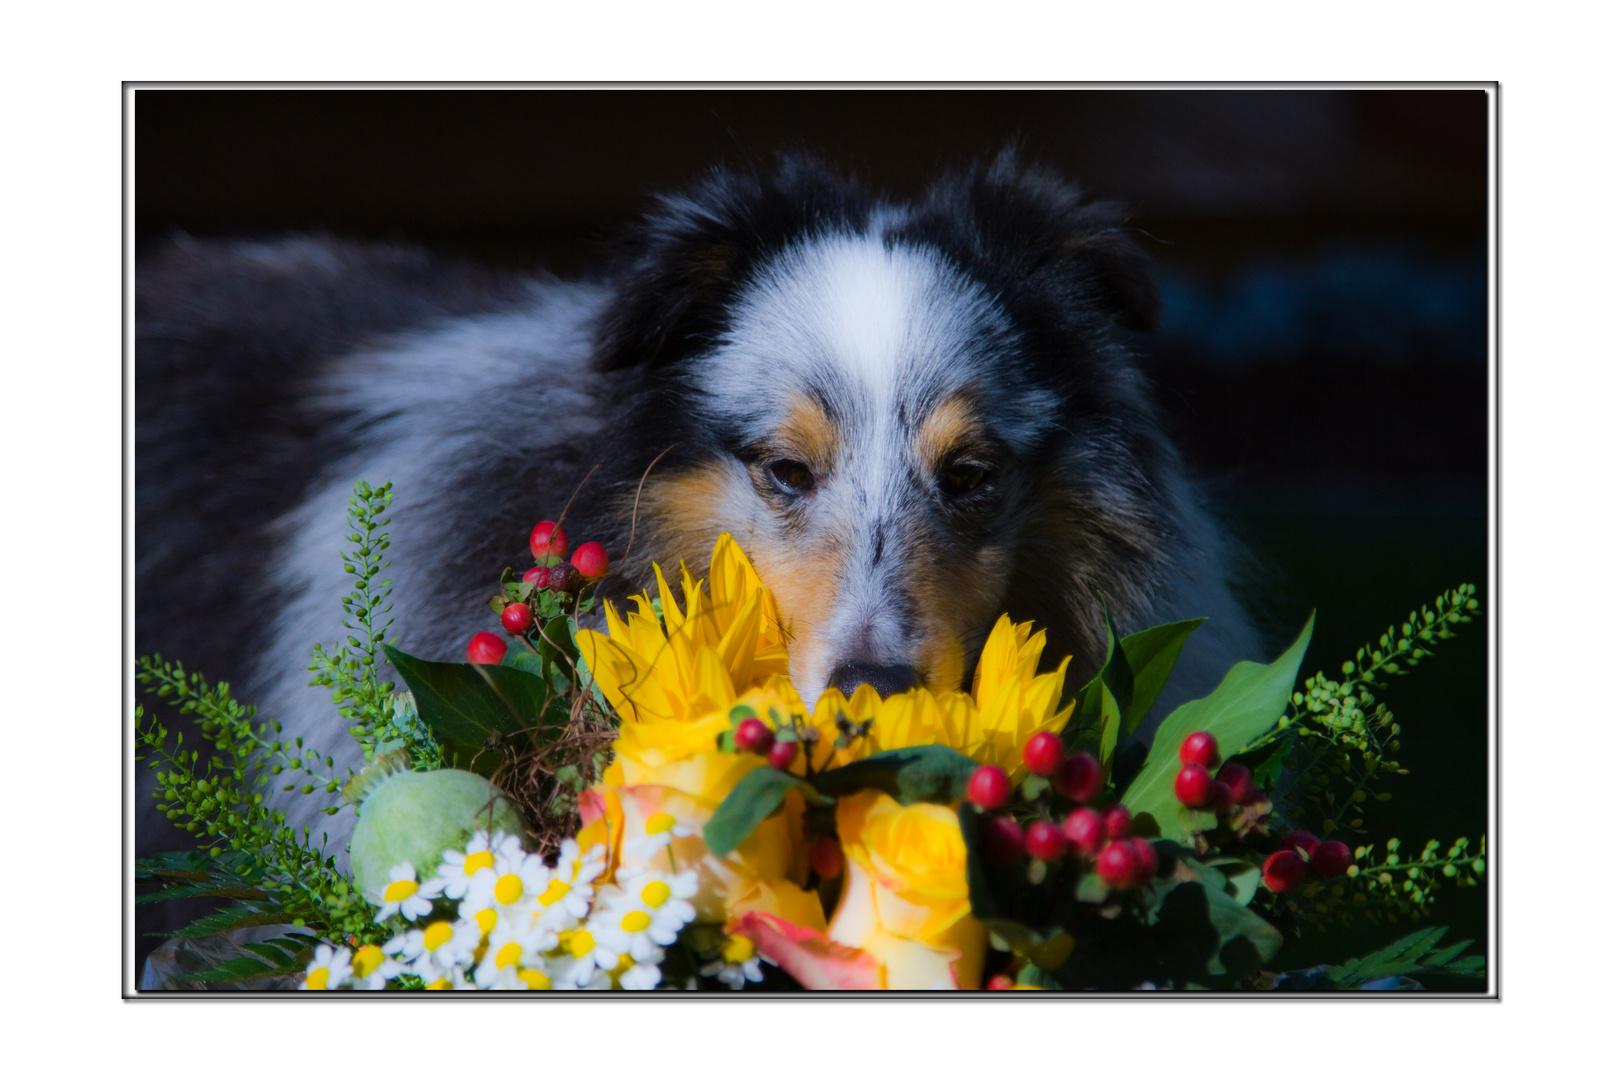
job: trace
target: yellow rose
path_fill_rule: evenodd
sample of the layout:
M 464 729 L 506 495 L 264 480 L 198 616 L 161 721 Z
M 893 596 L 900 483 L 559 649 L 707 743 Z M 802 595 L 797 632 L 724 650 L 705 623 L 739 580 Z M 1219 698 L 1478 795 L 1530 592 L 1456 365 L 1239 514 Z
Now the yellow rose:
M 889 989 L 976 988 L 981 976 L 987 933 L 971 913 L 966 876 L 967 851 L 954 810 L 926 802 L 904 807 L 883 792 L 867 791 L 840 800 L 837 811 L 838 834 L 846 857 L 845 887 L 826 935 L 832 942 L 857 948 L 873 956 L 881 967 L 882 984 Z

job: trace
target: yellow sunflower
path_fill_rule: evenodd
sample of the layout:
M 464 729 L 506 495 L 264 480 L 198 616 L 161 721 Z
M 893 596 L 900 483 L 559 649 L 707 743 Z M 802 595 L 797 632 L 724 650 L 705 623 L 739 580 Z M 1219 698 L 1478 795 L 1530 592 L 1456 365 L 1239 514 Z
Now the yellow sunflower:
M 1002 615 L 986 640 L 971 694 L 919 688 L 884 699 L 866 685 L 849 697 L 831 688 L 808 710 L 789 681 L 786 636 L 777 604 L 730 534 L 721 534 L 714 549 L 707 589 L 681 566 L 683 607 L 657 567 L 659 606 L 643 593 L 627 617 L 606 605 L 607 634 L 579 631 L 581 657 L 622 722 L 611 762 L 597 787 L 582 801 L 591 838 L 607 842 L 613 872 L 669 860 L 699 872 L 700 892 L 694 900 L 703 920 L 742 920 L 751 913 L 785 920 L 818 940 L 828 928 L 814 893 L 807 890 L 802 798 L 790 792 L 786 813 L 771 816 L 735 851 L 721 859 L 706 849 L 700 830 L 743 776 L 766 764 L 760 755 L 720 752 L 716 739 L 732 727 L 731 711 L 740 704 L 776 727 L 814 728 L 817 736 L 809 764 L 822 771 L 886 750 L 936 743 L 1006 769 L 1015 784 L 1023 778 L 1022 745 L 1038 731 L 1062 731 L 1074 706 L 1058 709 L 1068 658 L 1053 673 L 1037 674 L 1046 634 Z M 826 948 L 856 947 L 875 958 L 880 985 L 977 985 L 984 931 L 967 909 L 964 858 L 935 859 L 946 840 L 962 847 L 953 814 L 944 807 L 903 808 L 868 792 L 840 803 L 838 833 L 851 869 Z M 840 721 L 864 727 L 865 734 L 839 748 Z M 874 904 L 872 920 L 856 917 Z M 808 768 L 802 754 L 793 771 Z

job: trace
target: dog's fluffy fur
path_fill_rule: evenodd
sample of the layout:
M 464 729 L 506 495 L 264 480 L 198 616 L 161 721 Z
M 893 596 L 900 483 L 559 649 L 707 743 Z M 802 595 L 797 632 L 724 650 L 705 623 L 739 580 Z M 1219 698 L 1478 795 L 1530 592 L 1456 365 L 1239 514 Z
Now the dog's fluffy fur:
M 436 261 L 421 253 L 302 238 L 266 244 L 175 241 L 143 256 L 137 274 L 137 644 L 226 678 L 298 736 L 339 756 L 349 741 L 325 691 L 307 686 L 310 644 L 338 639 L 346 501 L 355 478 L 395 483 L 391 579 L 401 647 L 426 658 L 460 658 L 502 566 L 522 567 L 529 527 L 558 513 L 592 465 L 601 464 L 567 514 L 571 537 L 602 540 L 617 564 L 604 596 L 647 587 L 653 561 L 701 573 L 717 533 L 731 531 L 782 601 L 795 684 L 810 701 L 831 681 L 958 687 L 999 612 L 1048 628 L 1047 663 L 1073 653 L 1073 680 L 1086 679 L 1101 660 L 1104 598 L 1124 631 L 1191 614 L 1215 617 L 1190 642 L 1169 702 L 1203 692 L 1253 642 L 1228 585 L 1223 543 L 1159 426 L 1129 340 L 1153 322 L 1157 301 L 1148 266 L 1112 207 L 1086 203 L 1071 185 L 1006 154 L 938 182 L 913 204 L 890 202 L 807 158 L 714 175 L 657 205 L 626 237 L 609 274 L 590 284 L 511 278 Z

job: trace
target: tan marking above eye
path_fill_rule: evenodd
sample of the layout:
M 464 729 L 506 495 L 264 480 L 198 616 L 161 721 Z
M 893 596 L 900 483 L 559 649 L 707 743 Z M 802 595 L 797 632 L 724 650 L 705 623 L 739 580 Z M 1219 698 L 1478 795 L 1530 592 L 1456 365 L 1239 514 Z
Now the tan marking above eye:
M 774 434 L 772 456 L 800 461 L 809 466 L 812 473 L 824 475 L 831 470 L 837 458 L 841 442 L 839 429 L 817 402 L 807 396 L 797 395 L 792 400 Z
M 983 442 L 983 427 L 964 395 L 955 395 L 945 399 L 931 411 L 919 426 L 914 437 L 914 445 L 919 456 L 930 470 L 936 470 L 948 465 L 950 458 L 961 454 L 964 449 Z

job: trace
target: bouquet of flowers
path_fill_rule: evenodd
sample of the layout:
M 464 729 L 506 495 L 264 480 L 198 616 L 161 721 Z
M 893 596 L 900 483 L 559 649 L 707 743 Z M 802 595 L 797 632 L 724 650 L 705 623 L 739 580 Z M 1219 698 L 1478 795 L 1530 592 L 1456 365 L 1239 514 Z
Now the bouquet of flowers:
M 1373 691 L 1417 663 L 1479 609 L 1471 585 L 1447 591 L 1345 663 L 1337 680 L 1318 673 L 1295 689 L 1312 624 L 1272 663 L 1239 662 L 1209 696 L 1179 705 L 1160 723 L 1144 756 L 1127 749 L 1201 618 L 1110 636 L 1103 668 L 1072 697 L 1063 694 L 1069 659 L 1041 672 L 1045 633 L 1002 616 L 987 639 L 968 692 L 915 689 L 883 699 L 868 686 L 803 702 L 788 679 L 788 648 L 776 602 L 730 535 L 717 539 L 706 582 L 679 568 L 679 589 L 656 567 L 657 592 L 599 606 L 594 585 L 609 569 L 600 544 L 570 548 L 561 524 L 542 521 L 530 538 L 537 565 L 519 577 L 508 569 L 492 602 L 507 636 L 475 634 L 463 663 L 425 662 L 388 645 L 386 562 L 388 489 L 358 484 L 351 508 L 355 589 L 345 600 L 347 643 L 315 650 L 315 680 L 331 688 L 368 765 L 340 780 L 326 758 L 178 664 L 142 657 L 139 681 L 198 720 L 207 760 L 141 707 L 138 736 L 158 774 L 161 805 L 205 846 L 141 861 L 138 874 L 164 886 L 139 900 L 218 896 L 232 904 L 183 930 L 165 955 L 193 952 L 164 985 L 297 986 L 307 989 L 1061 989 L 1329 989 L 1407 984 L 1421 974 L 1477 975 L 1485 961 L 1435 927 L 1338 966 L 1280 973 L 1267 967 L 1305 928 L 1353 918 L 1422 917 L 1440 883 L 1475 884 L 1484 869 L 1482 844 L 1429 842 L 1415 857 L 1366 841 L 1358 808 L 1394 773 L 1401 729 Z M 347 872 L 260 789 L 274 782 L 291 794 L 339 796 L 326 813 L 356 813 Z M 223 939 L 236 947 L 199 964 L 194 943 Z M 386 659 L 406 686 L 379 679 Z

